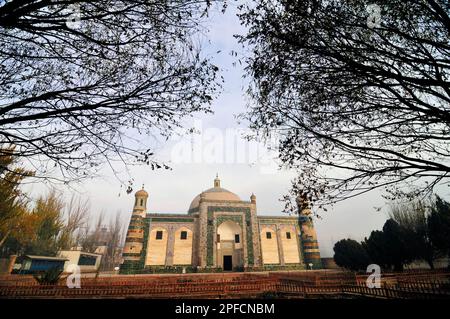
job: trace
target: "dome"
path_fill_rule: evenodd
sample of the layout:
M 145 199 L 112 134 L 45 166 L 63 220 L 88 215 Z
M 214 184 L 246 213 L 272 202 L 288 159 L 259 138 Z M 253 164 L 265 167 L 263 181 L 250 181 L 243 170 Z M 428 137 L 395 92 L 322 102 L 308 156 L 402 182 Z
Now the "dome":
M 199 206 L 200 199 L 201 197 L 206 200 L 229 201 L 241 201 L 239 196 L 221 187 L 220 186 L 220 181 L 217 176 L 214 182 L 214 187 L 207 190 L 196 196 L 192 201 L 189 208 L 189 211 Z
M 135 197 L 148 197 L 148 193 L 144 190 L 144 187 L 141 187 L 143 188 L 135 193 Z

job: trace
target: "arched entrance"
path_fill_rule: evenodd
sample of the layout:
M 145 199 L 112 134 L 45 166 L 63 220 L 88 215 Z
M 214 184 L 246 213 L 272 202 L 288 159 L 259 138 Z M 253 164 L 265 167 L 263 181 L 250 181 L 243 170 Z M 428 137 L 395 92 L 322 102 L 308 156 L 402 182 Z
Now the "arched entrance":
M 241 269 L 243 266 L 243 246 L 242 242 L 243 238 L 242 234 L 242 230 L 239 224 L 235 222 L 231 221 L 225 221 L 218 226 L 217 231 L 217 266 L 222 267 L 224 271 L 231 271 Z

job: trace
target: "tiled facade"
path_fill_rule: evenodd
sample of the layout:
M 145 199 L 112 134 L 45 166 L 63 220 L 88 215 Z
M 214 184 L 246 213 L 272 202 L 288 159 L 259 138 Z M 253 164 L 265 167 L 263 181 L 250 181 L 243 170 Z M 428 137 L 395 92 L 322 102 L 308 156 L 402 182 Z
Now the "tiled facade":
M 121 273 L 170 272 L 188 272 L 235 271 L 301 269 L 312 266 L 316 269 L 321 267 L 316 235 L 310 216 L 310 209 L 303 209 L 298 217 L 257 216 L 256 196 L 252 195 L 249 201 L 243 201 L 235 194 L 220 187 L 220 181 L 217 177 L 214 181 L 214 187 L 198 195 L 192 202 L 187 214 L 146 214 L 148 193 L 142 189 L 135 194 L 135 203 L 123 252 L 124 262 L 121 268 Z

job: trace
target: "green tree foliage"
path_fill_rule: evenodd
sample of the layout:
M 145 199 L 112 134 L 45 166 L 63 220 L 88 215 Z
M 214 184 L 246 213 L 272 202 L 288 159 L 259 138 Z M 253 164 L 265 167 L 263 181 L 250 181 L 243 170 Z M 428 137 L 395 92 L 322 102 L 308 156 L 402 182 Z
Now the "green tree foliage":
M 0 253 L 1 255 L 6 257 L 12 254 L 20 255 L 25 252 L 26 247 L 30 246 L 32 242 L 36 241 L 36 224 L 37 220 L 36 216 L 32 215 L 28 209 L 28 208 L 23 211 L 18 219 L 16 225 L 10 233 L 8 237 L 1 248 Z
M 343 239 L 334 244 L 334 259 L 337 265 L 351 270 L 358 271 L 366 271 L 367 267 L 371 262 L 370 258 L 367 252 L 364 248 L 363 245 L 356 241 L 351 239 Z
M 12 147 L 0 149 L 0 249 L 10 235 L 18 231 L 23 223 L 22 218 L 26 212 L 26 207 L 27 203 L 24 199 L 20 190 L 19 187 L 24 178 L 32 176 L 32 172 L 28 171 L 23 168 L 17 166 L 18 159 L 15 155 L 15 148 Z
M 42 196 L 38 199 L 34 208 L 30 214 L 36 218 L 35 231 L 36 237 L 34 241 L 30 243 L 28 247 L 26 247 L 25 252 L 31 254 L 50 256 L 55 256 L 60 248 L 59 236 L 64 226 L 62 218 L 64 204 L 56 192 L 52 190 L 46 197 Z
M 42 285 L 52 285 L 57 284 L 60 279 L 63 272 L 64 271 L 57 268 L 59 267 L 55 267 L 47 270 L 41 273 L 33 274 L 33 276 L 38 283 Z
M 6 256 L 12 254 L 22 254 L 26 253 L 31 254 L 55 255 L 59 249 L 70 249 L 79 244 L 82 234 L 81 229 L 87 224 L 89 215 L 89 203 L 73 196 L 67 204 L 64 203 L 60 195 L 55 191 L 51 191 L 48 195 L 39 197 L 32 210 L 25 206 L 17 221 L 16 226 L 5 241 L 0 253 Z
M 246 74 L 250 78 L 249 93 L 252 99 L 248 113 L 244 116 L 260 137 L 277 133 L 280 138 L 280 159 L 287 167 L 298 170 L 298 179 L 294 180 L 287 210 L 295 209 L 294 199 L 303 192 L 314 205 L 333 203 L 378 188 L 386 190 L 389 198 L 403 196 L 402 183 L 414 183 L 419 186 L 416 192 L 431 192 L 436 183 L 448 180 L 450 169 L 448 162 L 450 155 L 450 8 L 446 0 L 398 0 L 384 1 L 372 0 L 350 1 L 324 0 L 258 0 L 241 6 L 240 20 L 247 26 L 247 32 L 239 38 L 248 51 Z
M 46 196 L 42 196 L 34 203 L 34 207 L 30 209 L 30 203 L 24 197 L 19 188 L 20 184 L 25 178 L 34 174 L 18 166 L 18 159 L 13 146 L 0 152 L 0 256 L 6 256 L 13 254 L 21 254 L 54 255 L 61 249 L 70 249 L 78 244 L 83 244 L 81 229 L 87 224 L 89 215 L 89 202 L 73 196 L 66 205 L 61 197 L 56 191 L 52 191 Z M 117 214 L 115 221 L 111 222 L 112 236 L 112 241 L 109 248 L 113 256 L 117 256 L 117 249 L 120 245 L 122 228 L 119 214 Z M 101 225 L 97 225 L 97 238 L 100 231 Z M 98 223 L 102 223 L 103 216 Z M 95 250 L 95 245 L 90 249 Z

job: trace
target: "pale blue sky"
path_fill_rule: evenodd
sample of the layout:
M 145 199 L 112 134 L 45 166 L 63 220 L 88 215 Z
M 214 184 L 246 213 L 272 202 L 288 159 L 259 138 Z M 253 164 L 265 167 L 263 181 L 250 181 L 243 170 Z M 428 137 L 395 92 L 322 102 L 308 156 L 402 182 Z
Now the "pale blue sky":
M 257 197 L 257 207 L 259 215 L 281 215 L 283 204 L 279 200 L 287 191 L 290 185 L 290 180 L 293 176 L 292 172 L 283 171 L 264 173 L 260 164 L 248 162 L 242 163 L 194 163 L 172 164 L 173 171 L 153 171 L 147 166 L 129 168 L 138 189 L 143 182 L 150 195 L 148 208 L 149 212 L 186 213 L 192 199 L 203 190 L 213 186 L 213 180 L 217 171 L 222 181 L 222 186 L 236 193 L 244 200 L 248 200 L 253 192 Z M 246 84 L 242 77 L 243 69 L 239 64 L 233 65 L 237 60 L 230 55 L 231 51 L 243 52 L 232 35 L 243 31 L 235 14 L 235 4 L 231 3 L 226 13 L 212 12 L 207 27 L 210 31 L 206 35 L 211 43 L 203 40 L 204 52 L 213 56 L 216 64 L 222 69 L 225 81 L 223 93 L 212 105 L 213 114 L 195 116 L 201 121 L 203 128 L 214 128 L 223 133 L 227 129 L 236 128 L 235 114 L 245 111 L 246 99 L 244 90 Z M 378 212 L 373 208 L 383 206 L 385 202 L 377 191 L 337 204 L 320 220 L 315 220 L 322 256 L 331 257 L 334 242 L 345 237 L 349 237 L 360 240 L 372 230 L 381 228 L 386 218 L 386 209 Z M 102 210 L 112 215 L 120 209 L 125 223 L 128 224 L 133 202 L 134 194 L 127 195 L 120 187 L 120 183 L 105 166 L 103 178 L 87 180 L 76 188 L 82 196 L 91 200 L 92 213 L 94 216 Z M 159 160 L 170 161 L 173 148 L 179 141 L 175 138 L 170 141 L 157 143 Z M 40 185 L 27 186 L 35 198 L 48 189 Z M 73 191 L 59 187 L 68 196 Z M 192 125 L 192 120 L 186 120 L 187 125 Z M 230 148 L 225 148 L 223 152 L 228 152 Z M 208 145 L 215 143 L 210 141 Z M 221 53 L 216 54 L 220 49 Z

